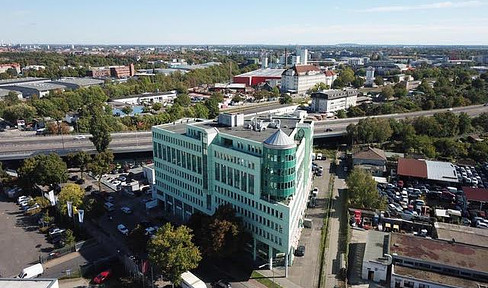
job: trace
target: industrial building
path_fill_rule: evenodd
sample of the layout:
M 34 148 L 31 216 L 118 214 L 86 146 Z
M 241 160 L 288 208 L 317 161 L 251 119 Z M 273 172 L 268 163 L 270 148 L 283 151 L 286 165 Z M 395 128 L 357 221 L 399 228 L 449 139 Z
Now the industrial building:
M 116 99 L 112 100 L 112 102 L 121 103 L 131 105 L 147 104 L 156 103 L 172 103 L 173 101 L 177 96 L 177 92 L 174 90 L 171 91 L 159 93 L 146 93 L 138 95 L 132 97 Z
M 281 82 L 281 88 L 282 92 L 290 93 L 294 94 L 303 95 L 310 89 L 314 87 L 317 83 L 326 83 L 325 75 L 317 66 L 311 65 L 296 65 L 286 70 L 282 73 Z
M 247 86 L 256 86 L 267 81 L 272 80 L 277 80 L 273 82 L 277 85 L 271 85 L 274 86 L 279 85 L 279 82 L 281 82 L 281 76 L 286 69 L 275 69 L 267 68 L 265 69 L 260 69 L 237 75 L 233 77 L 233 83 L 241 83 Z
M 29 279 L 13 278 L 0 278 L 0 288 L 59 288 L 59 284 L 58 279 L 36 278 Z
M 447 183 L 459 183 L 458 174 L 453 164 L 448 162 L 433 161 L 402 158 L 398 158 L 397 174 L 402 177 L 418 178 L 423 179 L 440 182 Z
M 312 93 L 311 98 L 312 98 L 311 109 L 312 111 L 322 113 L 333 112 L 341 110 L 345 110 L 357 104 L 357 99 L 358 91 L 355 89 L 330 89 Z
M 73 90 L 85 87 L 100 85 L 104 84 L 104 81 L 99 79 L 87 78 L 79 78 L 72 77 L 68 78 L 64 78 L 57 80 L 55 80 L 48 83 L 51 83 L 65 86 L 69 89 Z
M 488 268 L 485 263 L 488 256 L 488 248 L 483 246 L 460 243 L 451 239 L 447 241 L 399 233 L 386 233 L 369 230 L 361 270 L 363 279 L 384 283 L 386 287 L 440 288 L 465 287 L 488 287 Z
M 126 78 L 134 76 L 136 72 L 133 64 L 131 63 L 130 65 L 126 66 L 120 66 L 98 67 L 92 67 L 88 72 L 88 76 L 96 78 L 105 78 L 109 77 L 120 78 Z
M 188 220 L 192 214 L 198 211 L 211 216 L 220 205 L 231 204 L 242 219 L 246 228 L 252 235 L 252 240 L 246 248 L 252 253 L 254 259 L 265 259 L 272 268 L 274 258 L 282 254 L 291 266 L 294 251 L 297 247 L 302 228 L 302 224 L 312 178 L 311 165 L 313 130 L 313 122 L 305 120 L 304 115 L 294 116 L 257 116 L 246 120 L 242 114 L 220 114 L 218 121 L 206 121 L 200 122 L 182 121 L 176 124 L 162 125 L 153 127 L 153 145 L 158 205 L 167 212 L 184 222 Z

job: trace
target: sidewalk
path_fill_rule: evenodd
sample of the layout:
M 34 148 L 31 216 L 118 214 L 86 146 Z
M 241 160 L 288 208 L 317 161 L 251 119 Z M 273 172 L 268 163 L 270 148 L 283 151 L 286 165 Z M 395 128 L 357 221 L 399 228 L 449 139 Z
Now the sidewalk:
M 58 265 L 65 262 L 69 261 L 81 256 L 82 255 L 78 252 L 73 252 L 68 254 L 67 254 L 57 258 L 50 260 L 43 264 L 44 269 L 48 269 Z
M 272 271 L 270 270 L 256 270 L 257 272 L 266 277 L 270 280 L 273 281 L 281 286 L 281 287 L 286 288 L 302 288 L 302 287 L 292 282 L 287 278 L 284 277 L 285 272 L 283 267 L 282 269 L 272 269 L 274 270 Z M 266 287 L 265 286 L 259 283 L 262 287 Z M 273 277 L 273 271 L 274 271 L 274 278 Z M 257 280 L 252 279 L 256 282 Z
M 90 285 L 89 280 L 82 278 L 78 278 L 76 279 L 72 279 L 60 280 L 59 283 L 59 288 L 70 288 L 83 287 L 87 287 Z

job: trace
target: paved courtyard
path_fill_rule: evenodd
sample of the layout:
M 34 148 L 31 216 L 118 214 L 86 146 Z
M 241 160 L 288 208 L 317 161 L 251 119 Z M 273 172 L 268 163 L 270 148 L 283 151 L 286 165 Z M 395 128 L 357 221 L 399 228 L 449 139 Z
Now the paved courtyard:
M 47 242 L 45 235 L 38 232 L 38 225 L 26 217 L 15 202 L 8 202 L 6 198 L 2 195 L 0 198 L 0 247 L 0 274 L 1 277 L 10 277 L 18 274 L 24 268 L 34 262 L 38 262 L 40 253 L 46 255 L 52 250 L 52 245 Z

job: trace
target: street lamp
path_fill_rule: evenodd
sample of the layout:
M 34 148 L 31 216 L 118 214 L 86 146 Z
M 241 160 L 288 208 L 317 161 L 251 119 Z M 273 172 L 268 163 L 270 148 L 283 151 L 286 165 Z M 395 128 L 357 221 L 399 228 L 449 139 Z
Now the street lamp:
M 265 267 L 268 266 L 272 272 L 272 282 L 275 283 L 274 278 L 275 278 L 274 275 L 274 271 L 270 265 L 271 264 L 268 263 L 258 266 L 259 269 L 260 267 L 260 269 Z

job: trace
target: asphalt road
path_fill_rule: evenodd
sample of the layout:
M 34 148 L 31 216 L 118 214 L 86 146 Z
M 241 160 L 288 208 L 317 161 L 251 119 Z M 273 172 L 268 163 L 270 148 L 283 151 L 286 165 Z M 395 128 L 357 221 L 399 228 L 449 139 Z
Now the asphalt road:
M 62 154 L 69 152 L 80 150 L 95 150 L 90 140 L 88 139 L 89 135 L 85 135 L 85 139 L 76 139 L 74 135 L 56 136 L 36 136 L 34 132 L 29 132 L 23 133 L 19 136 L 4 134 L 0 134 L 0 160 L 17 159 L 28 157 L 33 153 L 40 151 L 50 151 Z M 108 147 L 116 152 L 152 151 L 152 133 L 148 131 L 146 132 L 138 132 L 116 133 L 112 134 L 112 141 Z M 353 118 L 329 120 L 316 121 L 314 135 L 324 137 L 344 134 L 347 126 L 352 123 L 356 123 L 365 117 Z M 372 116 L 379 118 L 393 118 L 397 120 L 422 116 L 431 116 L 439 112 L 444 112 L 449 111 L 446 109 L 436 109 L 438 110 L 422 111 L 400 114 L 395 114 Z M 453 113 L 459 113 L 464 112 L 471 116 L 475 116 L 488 111 L 488 106 L 478 105 L 461 107 L 451 109 Z M 329 132 L 325 132 L 325 129 L 333 129 Z

